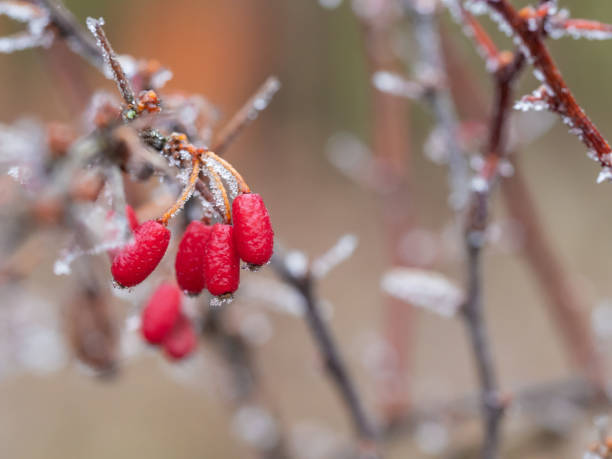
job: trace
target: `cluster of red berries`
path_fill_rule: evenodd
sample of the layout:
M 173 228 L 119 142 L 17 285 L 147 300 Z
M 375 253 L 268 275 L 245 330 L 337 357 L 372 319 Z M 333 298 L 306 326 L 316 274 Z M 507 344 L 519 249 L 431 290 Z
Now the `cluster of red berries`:
M 177 284 L 166 282 L 160 285 L 153 293 L 141 314 L 141 331 L 144 338 L 150 344 L 161 347 L 170 359 L 181 359 L 189 355 L 197 346 L 197 334 L 191 321 L 182 311 L 183 292 L 194 296 L 207 288 L 212 295 L 221 296 L 233 293 L 238 288 L 240 273 L 240 259 L 252 266 L 261 266 L 270 260 L 273 250 L 273 233 L 268 212 L 260 196 L 251 192 L 237 195 L 232 204 L 233 225 L 217 223 L 211 226 L 199 221 L 192 221 L 186 229 L 180 242 L 175 262 Z M 126 216 L 133 234 L 133 241 L 118 250 L 108 252 L 112 260 L 111 272 L 115 280 L 121 286 L 130 287 L 142 282 L 157 266 L 166 252 L 170 239 L 170 232 L 161 222 L 150 220 L 140 224 L 133 209 L 127 205 Z
M 162 283 L 154 292 L 141 314 L 141 332 L 146 341 L 153 345 L 160 345 L 169 358 L 178 360 L 188 356 L 195 348 L 197 344 L 197 336 L 192 323 L 182 310 L 182 293 L 176 285 L 169 283 Z
M 268 212 L 260 195 L 253 193 L 244 193 L 237 196 L 232 203 L 232 213 L 233 225 L 218 223 L 211 226 L 199 221 L 194 221 L 189 224 L 180 243 L 175 264 L 177 283 L 187 293 L 195 295 L 207 288 L 212 295 L 221 296 L 233 293 L 238 288 L 240 275 L 240 259 L 252 266 L 261 266 L 270 260 L 273 250 L 273 233 Z M 160 262 L 166 252 L 170 239 L 170 232 L 160 221 L 150 220 L 139 225 L 131 208 L 127 213 L 134 236 L 132 241 L 111 255 L 112 259 L 111 272 L 116 283 L 124 287 L 130 287 L 138 284 L 147 278 Z

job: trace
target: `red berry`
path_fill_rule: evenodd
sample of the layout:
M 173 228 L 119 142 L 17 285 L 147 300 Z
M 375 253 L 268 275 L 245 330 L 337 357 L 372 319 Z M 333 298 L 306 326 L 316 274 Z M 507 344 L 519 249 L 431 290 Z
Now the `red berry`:
M 141 320 L 141 330 L 144 337 L 149 343 L 156 344 L 161 343 L 173 328 L 180 315 L 181 305 L 181 293 L 176 285 L 168 283 L 163 283 L 154 292 L 146 306 L 142 311 Z
M 157 266 L 165 253 L 169 243 L 170 237 L 170 231 L 161 224 L 153 220 L 149 220 L 138 226 L 134 232 L 134 240 L 121 248 L 113 260 L 111 268 L 111 272 L 116 282 L 123 287 L 130 287 L 138 284 L 148 277 Z
M 273 238 L 274 234 L 271 224 L 269 214 L 260 195 L 253 193 L 246 193 L 238 196 L 234 199 L 232 207 L 234 230 L 234 238 L 237 251 L 241 259 L 248 263 L 255 265 L 263 265 L 269 261 L 273 252 Z
M 211 234 L 212 228 L 199 221 L 192 221 L 186 229 L 180 242 L 175 261 L 176 279 L 181 289 L 191 294 L 198 294 L 205 288 L 204 267 L 204 254 L 205 246 Z
M 183 315 L 180 315 L 173 328 L 163 341 L 163 348 L 168 356 L 173 359 L 181 359 L 185 357 L 193 351 L 197 344 L 197 337 L 193 326 L 190 320 Z
M 238 288 L 240 272 L 240 262 L 238 254 L 235 249 L 232 234 L 234 229 L 230 225 L 216 223 L 212 228 L 211 234 L 206 245 L 206 249 L 204 255 L 204 271 L 206 286 L 211 294 L 218 296 L 234 292 Z

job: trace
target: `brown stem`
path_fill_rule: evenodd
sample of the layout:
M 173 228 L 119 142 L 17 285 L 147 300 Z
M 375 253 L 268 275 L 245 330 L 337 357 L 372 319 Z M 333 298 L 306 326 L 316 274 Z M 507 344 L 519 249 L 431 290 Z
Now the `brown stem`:
M 551 109 L 561 115 L 569 126 L 579 134 L 580 138 L 590 151 L 595 152 L 601 166 L 612 167 L 612 149 L 609 144 L 580 106 L 564 80 L 560 71 L 549 52 L 544 42 L 541 32 L 538 27 L 535 31 L 530 28 L 528 19 L 519 14 L 507 0 L 485 0 L 489 7 L 500 15 L 511 28 L 515 36 L 520 40 L 528 54 L 528 59 L 537 71 L 536 75 L 545 83 L 551 96 L 555 99 L 555 104 Z
M 107 66 L 111 71 L 119 89 L 120 93 L 128 108 L 133 108 L 135 105 L 135 96 L 130 83 L 122 68 L 110 43 L 102 27 L 104 23 L 101 19 L 97 20 L 92 18 L 87 18 L 87 24 L 90 30 L 96 39 L 96 43 L 101 50 L 105 62 Z
M 163 215 L 159 220 L 163 225 L 167 225 L 169 220 L 183 207 L 186 201 L 190 198 L 194 191 L 199 175 L 201 166 L 201 162 L 199 158 L 194 157 L 192 163 L 192 170 L 187 184 L 177 200 Z
M 266 108 L 272 98 L 280 88 L 280 81 L 275 77 L 270 75 L 255 93 L 232 118 L 217 135 L 211 150 L 215 151 L 218 155 L 222 155 L 230 145 L 237 137 L 250 123 L 256 119 L 260 112 Z
M 547 304 L 564 340 L 567 351 L 576 366 L 581 367 L 592 384 L 603 392 L 605 385 L 605 379 L 600 357 L 593 341 L 589 323 L 585 315 L 587 308 L 582 296 L 554 250 L 539 219 L 537 210 L 515 155 L 514 175 L 501 182 L 502 195 L 511 216 L 521 223 L 524 237 L 522 253 L 543 289 L 548 300 Z
M 284 256 L 277 248 L 272 259 L 272 265 L 279 276 L 303 297 L 305 309 L 305 318 L 308 324 L 314 340 L 318 348 L 330 379 L 338 391 L 350 415 L 357 436 L 361 441 L 362 452 L 368 457 L 380 457 L 376 450 L 377 433 L 367 415 L 357 391 L 355 384 L 347 369 L 331 331 L 321 313 L 318 299 L 314 290 L 313 279 L 309 271 L 301 275 L 297 275 L 288 269 Z
M 410 185 L 410 135 L 409 104 L 407 100 L 387 94 L 372 87 L 370 93 L 372 124 L 372 150 L 385 168 L 388 191 L 381 195 L 382 220 L 389 259 L 395 265 L 405 265 L 406 261 L 400 256 L 399 247 L 402 236 L 412 229 L 415 223 L 415 214 L 414 197 Z M 381 382 L 379 393 L 379 401 L 386 423 L 390 423 L 408 409 L 410 389 L 409 373 L 416 316 L 413 309 L 393 297 L 386 297 L 384 311 L 384 335 L 394 354 L 385 365 L 387 375 Z M 364 51 L 370 76 L 381 70 L 400 70 L 399 64 L 394 56 L 391 42 L 393 26 L 392 15 L 388 14 L 392 2 L 387 2 L 378 17 L 364 18 L 361 21 Z

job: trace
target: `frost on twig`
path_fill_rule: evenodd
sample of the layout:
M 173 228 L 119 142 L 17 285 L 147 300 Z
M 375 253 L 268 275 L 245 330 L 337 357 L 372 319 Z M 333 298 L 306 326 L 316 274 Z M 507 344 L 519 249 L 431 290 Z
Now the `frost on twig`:
M 212 150 L 218 154 L 221 155 L 246 126 L 256 119 L 262 111 L 267 108 L 275 94 L 280 90 L 281 84 L 277 77 L 271 75 L 258 89 L 255 93 L 223 128 L 216 137 Z
M 372 77 L 372 83 L 377 90 L 393 95 L 407 98 L 413 100 L 417 100 L 423 97 L 427 91 L 427 87 L 424 85 L 414 81 L 408 80 L 397 73 L 385 71 L 376 71 Z
M 129 81 L 121 65 L 121 64 L 109 42 L 103 29 L 105 23 L 103 18 L 96 19 L 88 17 L 86 22 L 88 28 L 95 38 L 98 46 L 103 56 L 106 65 L 116 83 L 123 98 L 128 107 L 133 107 L 135 103 L 135 96 Z
M 416 269 L 396 267 L 386 272 L 381 279 L 381 287 L 384 292 L 408 304 L 416 306 L 445 317 L 451 317 L 455 316 L 463 303 L 465 298 L 463 291 L 447 278 L 435 272 Z
M 49 17 L 47 12 L 43 9 L 31 4 L 21 1 L 2 1 L 0 4 L 0 15 L 4 15 L 16 21 L 27 24 L 27 30 L 8 36 L 0 37 L 0 53 L 9 53 L 35 47 L 49 47 L 53 41 L 53 33 L 47 27 L 49 24 Z
M 545 24 L 545 30 L 551 38 L 556 39 L 569 36 L 575 39 L 580 39 L 585 38 L 591 40 L 606 40 L 612 38 L 612 25 L 603 23 L 597 21 L 582 19 L 573 19 L 569 17 L 569 10 L 563 9 L 556 14 L 551 16 Z
M 323 278 L 333 269 L 340 264 L 352 256 L 358 244 L 358 238 L 352 234 L 347 234 L 338 239 L 335 245 L 322 255 L 314 260 L 311 265 L 311 273 L 316 278 Z

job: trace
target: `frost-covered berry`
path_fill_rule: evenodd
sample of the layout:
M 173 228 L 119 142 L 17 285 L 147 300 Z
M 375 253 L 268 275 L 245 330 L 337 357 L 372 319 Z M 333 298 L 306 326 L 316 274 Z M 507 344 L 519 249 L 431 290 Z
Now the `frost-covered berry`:
M 141 320 L 141 330 L 144 337 L 150 344 L 159 344 L 166 338 L 175 325 L 180 316 L 181 308 L 181 293 L 178 287 L 173 284 L 167 283 L 162 283 L 154 292 L 146 306 L 142 311 Z
M 204 271 L 206 286 L 211 294 L 217 296 L 232 293 L 237 290 L 239 284 L 240 268 L 240 262 L 238 254 L 235 249 L 233 235 L 233 229 L 231 225 L 216 223 L 212 228 L 211 234 L 206 245 L 204 256 Z
M 234 238 L 237 251 L 241 259 L 250 264 L 255 265 L 263 265 L 269 261 L 273 252 L 273 240 L 274 234 L 271 224 L 269 214 L 260 195 L 255 193 L 245 193 L 236 197 L 233 202 L 232 208 L 234 231 Z
M 134 240 L 129 243 L 119 250 L 112 263 L 111 272 L 115 281 L 121 286 L 126 287 L 130 287 L 138 284 L 148 277 L 157 266 L 163 257 L 170 241 L 170 231 L 163 225 L 153 220 L 149 220 L 138 226 L 134 232 Z
M 170 358 L 178 360 L 188 356 L 195 348 L 197 344 L 197 337 L 193 326 L 190 320 L 183 315 L 180 315 L 169 333 L 164 339 L 162 344 L 165 352 Z
M 175 261 L 176 279 L 181 289 L 191 294 L 198 294 L 205 288 L 204 267 L 204 254 L 205 246 L 213 228 L 200 221 L 192 221 L 186 229 L 180 242 Z

